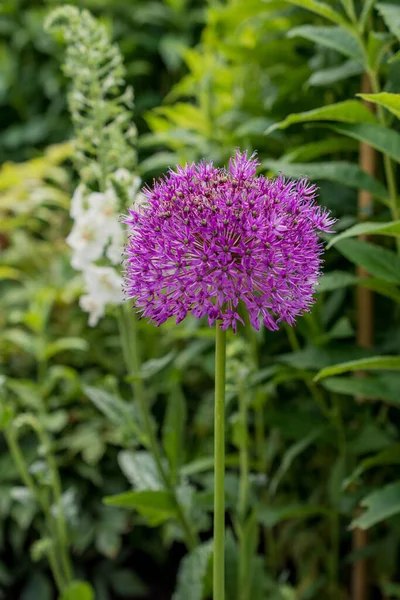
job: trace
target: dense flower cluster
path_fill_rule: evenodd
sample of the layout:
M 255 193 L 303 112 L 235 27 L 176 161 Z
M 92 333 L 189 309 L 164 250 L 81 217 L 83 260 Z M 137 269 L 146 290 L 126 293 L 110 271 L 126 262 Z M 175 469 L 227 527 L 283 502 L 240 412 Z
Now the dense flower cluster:
M 106 304 L 118 305 L 122 303 L 123 299 L 121 275 L 114 266 L 120 263 L 123 246 L 125 242 L 125 232 L 119 216 L 120 202 L 110 180 L 105 193 L 90 192 L 84 184 L 79 185 L 72 198 L 70 213 L 74 221 L 73 227 L 66 241 L 72 249 L 72 266 L 77 270 L 82 271 L 85 293 L 80 299 L 80 305 L 83 310 L 89 313 L 89 325 L 94 326 L 105 313 Z M 132 176 L 124 169 L 119 169 L 114 175 L 114 181 L 124 185 L 130 202 L 138 202 L 139 195 L 140 177 Z
M 297 316 L 310 308 L 320 271 L 322 246 L 317 231 L 329 231 L 335 220 L 315 203 L 316 188 L 305 179 L 294 181 L 279 177 L 271 179 L 255 175 L 258 161 L 238 152 L 226 169 L 217 169 L 210 163 L 193 164 L 170 172 L 165 178 L 144 191 L 146 201 L 138 210 L 134 206 L 126 220 L 130 234 L 127 250 L 125 284 L 127 296 L 133 299 L 139 312 L 160 325 L 173 315 L 179 323 L 190 312 L 197 318 L 207 315 L 210 325 L 216 320 L 221 321 L 221 329 L 234 328 L 242 320 L 238 311 L 239 301 L 245 305 L 253 326 L 258 329 L 261 320 L 268 329 L 275 330 L 281 320 L 293 325 Z

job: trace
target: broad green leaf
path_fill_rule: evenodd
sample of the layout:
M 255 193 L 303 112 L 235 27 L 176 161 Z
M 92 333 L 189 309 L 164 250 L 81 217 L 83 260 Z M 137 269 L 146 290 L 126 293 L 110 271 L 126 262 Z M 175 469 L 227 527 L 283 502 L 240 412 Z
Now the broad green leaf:
M 361 506 L 366 508 L 365 512 L 351 522 L 351 528 L 358 527 L 362 529 L 368 529 L 374 525 L 395 515 L 400 512 L 400 482 L 395 482 L 375 491 L 365 497 L 361 502 Z
M 94 592 L 90 585 L 86 582 L 80 581 L 72 581 L 64 591 L 60 597 L 60 600 L 95 600 Z
M 290 519 L 304 519 L 309 517 L 324 516 L 330 513 L 329 509 L 323 506 L 313 505 L 290 504 L 278 507 L 267 507 L 263 506 L 257 513 L 257 520 L 263 525 L 267 527 L 272 527 L 281 522 Z
M 396 302 L 400 303 L 400 292 L 399 288 L 392 284 L 382 280 L 378 278 L 367 277 L 360 279 L 359 283 L 364 287 L 371 290 L 376 292 L 393 300 Z
M 335 23 L 348 27 L 349 25 L 344 17 L 339 13 L 335 11 L 327 4 L 318 0 L 284 0 L 293 5 L 306 9 Z
M 117 495 L 104 498 L 105 505 L 112 506 L 135 510 L 146 519 L 151 526 L 156 526 L 172 518 L 176 518 L 176 504 L 173 495 L 169 492 L 161 490 L 145 490 L 141 491 L 130 491 Z
M 340 240 L 365 234 L 396 236 L 400 236 L 400 220 L 397 221 L 381 223 L 377 222 L 363 222 L 355 225 L 335 236 L 328 242 L 327 249 L 328 249 L 340 241 Z
M 386 204 L 387 203 L 388 193 L 384 186 L 372 176 L 362 170 L 355 164 L 349 162 L 341 161 L 306 163 L 287 163 L 281 160 L 267 160 L 262 162 L 262 166 L 276 173 L 282 172 L 285 176 L 297 178 L 305 176 L 312 180 L 325 180 L 334 181 L 356 189 L 365 189 L 380 199 Z
M 321 293 L 334 290 L 339 289 L 353 285 L 359 282 L 360 278 L 353 274 L 343 271 L 333 271 L 323 275 L 320 279 L 316 292 Z
M 360 15 L 359 22 L 361 27 L 364 28 L 365 25 L 371 11 L 376 1 L 377 0 L 364 0 L 363 3 L 362 10 Z
M 1 335 L 1 339 L 13 344 L 27 353 L 37 357 L 38 351 L 38 341 L 34 336 L 22 329 L 13 328 L 7 330 Z
M 324 106 L 308 111 L 300 113 L 293 113 L 280 122 L 273 125 L 268 128 L 265 133 L 268 134 L 277 129 L 284 129 L 293 124 L 300 123 L 304 123 L 316 121 L 333 121 L 353 123 L 376 123 L 376 118 L 366 106 L 357 100 L 347 100 L 339 103 Z
M 308 84 L 312 86 L 325 86 L 330 85 L 348 78 L 361 75 L 365 69 L 358 61 L 352 60 L 348 60 L 341 65 L 319 70 L 313 72 L 308 81 Z
M 381 152 L 387 155 L 394 160 L 400 163 L 400 134 L 395 131 L 376 124 L 363 123 L 365 124 L 342 124 L 330 126 L 335 132 L 351 137 L 360 141 L 366 143 Z
M 279 466 L 270 483 L 270 492 L 273 496 L 275 494 L 281 481 L 291 466 L 294 460 L 306 449 L 315 442 L 315 441 L 322 433 L 326 428 L 322 427 L 312 431 L 305 437 L 291 446 L 289 448 L 284 454 L 280 462 Z
M 161 490 L 163 487 L 163 483 L 157 468 L 157 466 L 153 457 L 149 452 L 143 451 L 127 451 L 123 450 L 118 455 L 118 462 L 122 471 L 132 485 L 138 490 Z
M 344 485 L 346 488 L 359 479 L 363 473 L 372 468 L 379 466 L 392 465 L 396 465 L 400 464 L 400 443 L 396 443 L 374 455 L 367 458 L 362 461 L 345 481 Z
M 83 386 L 83 390 L 86 395 L 93 403 L 113 424 L 124 426 L 128 420 L 132 417 L 129 413 L 128 405 L 119 397 L 101 388 L 97 388 L 92 386 Z
M 380 585 L 382 594 L 386 598 L 392 598 L 390 599 L 400 598 L 400 584 L 395 583 L 387 581 L 382 581 Z
M 348 239 L 337 242 L 336 247 L 340 253 L 353 263 L 362 267 L 373 276 L 388 282 L 393 283 L 400 284 L 400 257 L 394 252 L 376 245 L 363 241 L 351 239 Z
M 354 151 L 358 149 L 358 145 L 354 140 L 340 136 L 341 137 L 328 137 L 322 140 L 316 141 L 293 148 L 289 152 L 282 156 L 282 160 L 289 162 L 303 162 L 313 160 L 322 156 L 341 151 Z
M 322 382 L 323 387 L 333 392 L 357 397 L 357 396 L 372 400 L 380 400 L 399 405 L 400 403 L 400 397 L 398 391 L 400 384 L 400 380 L 397 379 L 397 384 L 392 381 L 387 381 L 388 377 L 329 377 Z
M 19 271 L 16 269 L 6 266 L 0 266 L 0 280 L 7 279 L 15 280 L 19 280 L 22 278 L 23 274 Z
M 400 370 L 400 356 L 375 356 L 341 363 L 323 368 L 317 374 L 314 379 L 314 381 L 318 381 L 324 378 L 348 372 L 355 371 L 384 370 L 391 370 L 396 371 Z
M 179 567 L 176 589 L 171 600 L 203 600 L 204 581 L 207 571 L 209 561 L 212 554 L 213 545 L 212 540 L 200 545 L 183 558 Z
M 356 94 L 360 97 L 367 101 L 380 105 L 384 107 L 394 114 L 400 120 L 400 94 L 397 94 L 385 92 L 374 94 Z
M 393 3 L 380 2 L 375 6 L 382 17 L 386 25 L 391 32 L 400 40 L 400 6 Z
M 69 337 L 71 338 L 62 338 L 55 341 L 47 345 L 44 351 L 44 358 L 49 359 L 59 353 L 65 351 L 81 351 L 83 352 L 87 350 L 89 346 L 87 341 L 81 338 Z
M 288 33 L 288 37 L 301 37 L 327 47 L 335 50 L 363 64 L 364 60 L 364 56 L 360 45 L 357 38 L 348 31 L 340 27 L 329 27 L 308 25 L 292 28 Z
M 173 385 L 169 395 L 167 409 L 162 432 L 164 449 L 169 461 L 171 472 L 174 478 L 183 461 L 184 437 L 186 425 L 186 403 L 184 395 L 180 385 L 177 383 Z

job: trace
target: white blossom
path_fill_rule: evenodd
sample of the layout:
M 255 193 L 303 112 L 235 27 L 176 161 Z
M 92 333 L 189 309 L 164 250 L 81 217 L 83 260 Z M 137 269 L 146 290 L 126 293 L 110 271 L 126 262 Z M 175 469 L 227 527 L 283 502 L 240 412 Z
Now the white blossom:
M 89 317 L 88 322 L 89 326 L 94 327 L 98 322 L 105 314 L 105 303 L 101 301 L 93 296 L 87 294 L 80 297 L 79 302 L 80 307 L 85 311 L 89 313 Z
M 87 191 L 85 185 L 81 182 L 75 190 L 71 200 L 70 214 L 73 219 L 77 219 L 83 215 L 85 211 L 85 195 Z
M 102 256 L 106 240 L 105 237 L 106 233 L 104 230 L 104 220 L 99 217 L 91 211 L 87 211 L 76 220 L 71 231 L 66 240 L 68 244 L 73 250 L 71 265 L 77 270 L 82 270 L 91 263 Z

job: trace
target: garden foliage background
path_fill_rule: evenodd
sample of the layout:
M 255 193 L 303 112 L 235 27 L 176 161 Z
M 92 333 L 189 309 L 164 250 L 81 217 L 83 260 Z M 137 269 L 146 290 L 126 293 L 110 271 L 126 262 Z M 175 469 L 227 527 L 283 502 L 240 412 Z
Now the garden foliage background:
M 249 338 L 244 330 L 228 337 L 227 452 L 227 600 L 399 599 L 400 485 L 398 480 L 400 380 L 400 288 L 398 170 L 400 159 L 400 6 L 399 2 L 290 0 L 209 0 L 84 0 L 74 5 L 88 8 L 105 26 L 123 54 L 127 81 L 136 91 L 132 120 L 137 125 L 137 171 L 147 183 L 169 166 L 205 157 L 223 165 L 237 147 L 258 152 L 262 173 L 309 177 L 320 185 L 320 200 L 340 219 L 329 249 L 315 307 L 293 330 L 266 331 Z M 78 304 L 83 282 L 70 264 L 71 254 L 65 240 L 71 228 L 70 199 L 79 181 L 73 166 L 73 133 L 66 100 L 69 83 L 59 66 L 65 61 L 61 35 L 51 37 L 42 24 L 58 1 L 3 0 L 0 6 L 0 163 L 0 385 L 2 438 L 0 452 L 0 597 L 48 600 L 57 597 L 48 562 L 60 549 L 51 533 L 55 512 L 43 513 L 43 503 L 52 502 L 60 476 L 67 537 L 64 542 L 78 579 L 90 582 L 98 599 L 140 598 L 198 600 L 210 597 L 213 470 L 213 334 L 204 322 L 187 319 L 178 326 L 168 322 L 159 329 L 141 320 L 137 328 L 142 366 L 127 378 L 114 308 L 92 329 Z M 167 482 L 161 478 L 158 461 L 142 428 L 142 414 L 129 384 L 133 380 L 143 385 Z M 39 497 L 22 480 L 14 444 L 20 448 Z M 132 490 L 128 510 L 104 498 Z M 90 589 L 83 586 L 62 598 L 90 600 Z M 179 499 L 180 516 L 167 494 Z M 373 94 L 367 106 L 360 94 Z

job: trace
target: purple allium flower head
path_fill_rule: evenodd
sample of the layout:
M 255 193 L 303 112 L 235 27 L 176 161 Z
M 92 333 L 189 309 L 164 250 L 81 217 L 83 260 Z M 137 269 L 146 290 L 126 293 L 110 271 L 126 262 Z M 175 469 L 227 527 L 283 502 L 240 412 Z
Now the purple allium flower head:
M 125 289 L 128 297 L 133 299 L 139 312 L 159 325 L 174 316 L 179 323 L 191 312 L 197 318 L 207 315 L 211 326 L 215 320 L 221 321 L 221 329 L 235 329 L 238 321 L 243 322 L 237 309 L 240 301 L 245 305 L 253 326 L 259 330 L 261 318 L 267 329 L 276 330 L 281 320 L 294 325 L 296 316 L 310 309 L 320 271 L 322 247 L 317 230 L 328 232 L 334 222 L 327 211 L 315 205 L 316 188 L 305 179 L 294 181 L 280 176 L 272 180 L 255 174 L 259 161 L 237 151 L 226 169 L 219 169 L 206 162 L 179 167 L 144 191 L 146 201 L 136 210 L 130 210 L 126 221 L 130 235 L 126 251 Z

